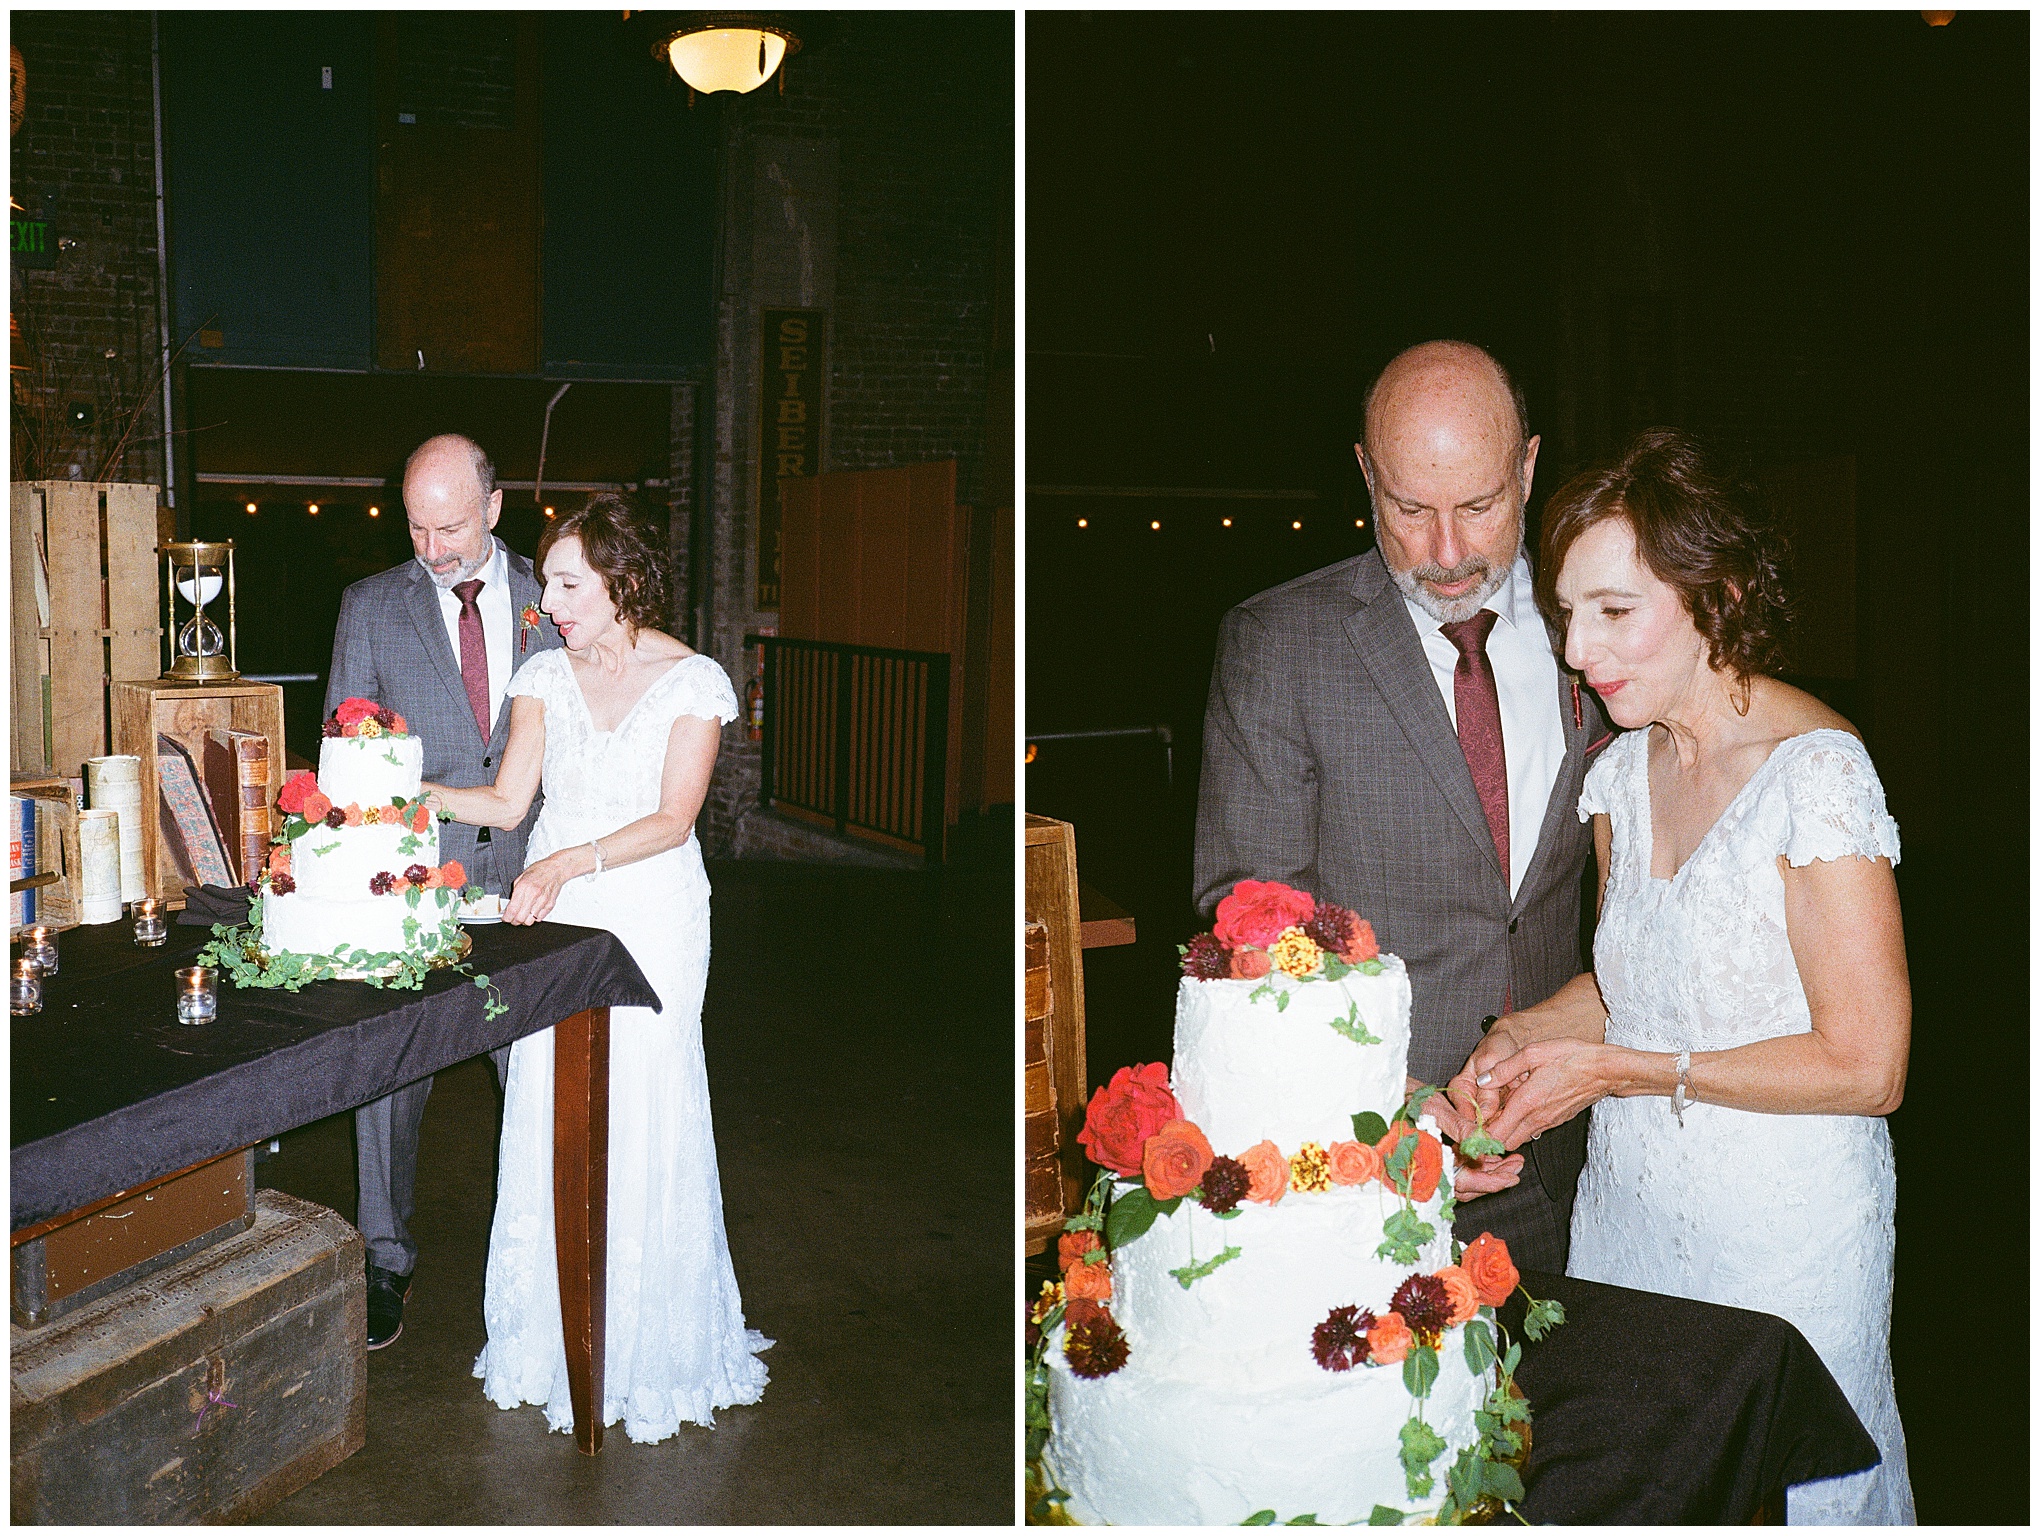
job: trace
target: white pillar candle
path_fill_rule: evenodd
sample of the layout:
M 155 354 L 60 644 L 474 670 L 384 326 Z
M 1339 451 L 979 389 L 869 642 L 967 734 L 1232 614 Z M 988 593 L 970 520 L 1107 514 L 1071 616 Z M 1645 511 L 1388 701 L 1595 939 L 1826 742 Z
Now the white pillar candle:
M 124 910 L 121 891 L 120 844 L 120 822 L 115 810 L 90 809 L 79 813 L 80 854 L 82 862 L 81 921 L 87 925 L 120 921 Z
M 115 755 L 86 759 L 84 765 L 88 788 L 88 803 L 95 809 L 115 810 L 119 819 L 119 837 L 121 900 L 128 903 L 146 895 L 142 849 L 140 757 L 131 755 Z

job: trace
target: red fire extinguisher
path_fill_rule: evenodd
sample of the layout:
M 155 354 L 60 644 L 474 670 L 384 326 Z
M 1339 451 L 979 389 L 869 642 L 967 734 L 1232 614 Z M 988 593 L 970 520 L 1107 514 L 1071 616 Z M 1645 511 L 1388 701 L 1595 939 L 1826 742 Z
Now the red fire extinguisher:
M 748 739 L 753 742 L 762 740 L 764 717 L 764 692 L 761 680 L 754 676 L 747 686 L 745 703 Z

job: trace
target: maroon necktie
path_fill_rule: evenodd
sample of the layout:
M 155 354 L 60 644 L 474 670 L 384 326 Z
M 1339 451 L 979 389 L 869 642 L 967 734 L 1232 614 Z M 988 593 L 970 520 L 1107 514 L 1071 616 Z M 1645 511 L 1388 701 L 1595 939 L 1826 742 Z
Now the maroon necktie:
M 458 624 L 461 672 L 465 688 L 484 745 L 490 740 L 492 723 L 489 714 L 489 680 L 485 638 L 477 603 L 478 594 L 485 585 L 481 580 L 472 579 L 455 584 L 452 590 L 462 604 Z M 1489 698 L 1493 697 L 1492 681 L 1488 684 Z M 1499 746 L 1499 730 L 1497 726 L 1496 739 Z
M 1484 608 L 1467 620 L 1440 625 L 1441 631 L 1460 653 L 1453 677 L 1456 721 L 1460 743 L 1492 834 L 1506 886 L 1509 880 L 1510 860 L 1508 793 L 1505 753 L 1496 682 L 1484 647 L 1498 614 Z

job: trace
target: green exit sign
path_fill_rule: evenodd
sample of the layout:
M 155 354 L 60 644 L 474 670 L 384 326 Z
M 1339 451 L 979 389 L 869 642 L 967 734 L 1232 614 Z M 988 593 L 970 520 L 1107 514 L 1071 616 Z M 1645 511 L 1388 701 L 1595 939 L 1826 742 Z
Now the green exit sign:
M 36 268 L 54 268 L 57 264 L 57 241 L 47 220 L 11 217 L 11 258 L 17 266 Z

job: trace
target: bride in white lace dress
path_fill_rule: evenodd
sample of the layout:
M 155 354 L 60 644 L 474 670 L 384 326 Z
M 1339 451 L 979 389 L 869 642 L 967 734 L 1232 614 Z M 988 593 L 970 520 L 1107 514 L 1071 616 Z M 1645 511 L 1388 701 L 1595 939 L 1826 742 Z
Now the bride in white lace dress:
M 1453 1088 L 1482 1104 L 1494 1133 L 1511 1148 L 1592 1104 L 1588 1151 L 1574 1210 L 1569 1275 L 1772 1313 L 1790 1320 L 1816 1349 L 1879 1447 L 1878 1467 L 1787 1489 L 1787 1520 L 1797 1524 L 1911 1524 L 1915 1517 L 1888 1350 L 1893 1271 L 1895 1168 L 1886 1121 L 1904 1091 L 1911 1003 L 1895 881 L 1900 841 L 1868 754 L 1850 724 L 1810 696 L 1760 674 L 1775 658 L 1782 611 L 1773 539 L 1686 437 L 1651 431 L 1613 468 L 1585 473 L 1559 491 L 1547 509 L 1540 594 L 1565 627 L 1565 654 L 1626 730 L 1589 770 L 1579 810 L 1593 822 L 1602 882 L 1594 968 L 1544 1004 L 1497 1023 Z
M 681 1422 L 712 1424 L 714 1409 L 759 1401 L 768 1377 L 758 1353 L 772 1342 L 746 1327 L 724 1227 L 701 1035 L 701 1010 L 709 957 L 709 886 L 693 825 L 705 798 L 723 723 L 735 718 L 738 701 L 718 663 L 650 627 L 664 605 L 659 557 L 618 498 L 603 497 L 549 525 L 539 550 L 545 607 L 567 647 L 535 654 L 513 676 L 511 733 L 495 786 L 479 790 L 428 789 L 461 821 L 514 827 L 543 783 L 544 803 L 504 917 L 515 924 L 551 919 L 615 932 L 659 995 L 662 1009 L 612 1009 L 603 1422 L 644 1443 L 671 1437 Z M 510 1058 L 484 1306 L 488 1340 L 474 1370 L 497 1405 L 542 1404 L 552 1429 L 573 1428 L 558 1296 L 552 1199 L 552 1029 L 516 1041 Z

